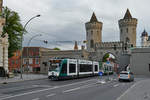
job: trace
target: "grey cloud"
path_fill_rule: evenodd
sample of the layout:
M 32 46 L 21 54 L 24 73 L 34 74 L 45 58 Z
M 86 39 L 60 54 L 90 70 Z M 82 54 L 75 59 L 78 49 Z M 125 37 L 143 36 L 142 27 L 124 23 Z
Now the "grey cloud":
M 150 16 L 149 12 L 150 6 L 149 7 L 150 1 L 148 0 L 4 0 L 4 6 L 7 6 L 13 10 L 17 11 L 21 17 L 22 21 L 23 24 L 27 22 L 31 17 L 37 15 L 35 14 L 39 14 L 43 15 L 39 18 L 34 19 L 28 26 L 27 29 L 30 34 L 29 36 L 29 34 L 25 36 L 26 40 L 30 37 L 35 36 L 33 35 L 41 33 L 43 34 L 43 36 L 39 38 L 39 37 L 36 39 L 43 40 L 55 41 L 60 40 L 64 41 L 67 40 L 84 40 L 86 35 L 85 28 L 84 24 L 88 21 L 89 21 L 93 11 L 95 12 L 97 17 L 99 21 L 103 22 L 103 29 L 102 31 L 103 41 L 111 41 L 115 40 L 118 41 L 119 39 L 119 33 L 118 20 L 122 18 L 124 18 L 123 17 L 128 7 L 133 17 L 138 18 L 137 37 L 137 42 L 139 45 L 140 41 L 140 35 L 145 27 L 148 33 L 150 32 L 149 20 Z M 72 45 L 68 44 L 60 45 L 62 46 L 55 44 L 48 44 L 47 46 L 44 44 L 40 42 L 42 41 L 33 40 L 32 45 L 36 45 L 40 44 L 47 47 L 51 47 L 59 46 L 64 49 L 71 48 L 73 47 L 73 43 Z M 26 45 L 27 41 L 25 41 L 24 45 Z

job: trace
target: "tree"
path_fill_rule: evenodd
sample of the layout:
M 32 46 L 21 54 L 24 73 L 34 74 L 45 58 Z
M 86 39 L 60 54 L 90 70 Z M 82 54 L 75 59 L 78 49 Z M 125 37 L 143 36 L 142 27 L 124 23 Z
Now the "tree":
M 21 38 L 24 28 L 23 30 L 23 26 L 20 21 L 20 17 L 17 12 L 13 11 L 10 9 L 6 7 L 4 7 L 1 15 L 4 19 L 5 18 L 6 21 L 4 26 L 3 29 L 3 36 L 6 32 L 8 34 L 9 38 L 8 37 L 9 44 L 8 53 L 8 57 L 12 57 L 13 56 L 13 52 L 14 52 L 19 49 L 21 48 Z
M 52 48 L 55 50 L 60 50 L 60 48 L 54 47 L 56 48 Z
M 103 58 L 103 62 L 106 62 L 107 60 L 108 57 L 109 59 L 109 53 L 108 53 L 106 54 L 105 54 Z

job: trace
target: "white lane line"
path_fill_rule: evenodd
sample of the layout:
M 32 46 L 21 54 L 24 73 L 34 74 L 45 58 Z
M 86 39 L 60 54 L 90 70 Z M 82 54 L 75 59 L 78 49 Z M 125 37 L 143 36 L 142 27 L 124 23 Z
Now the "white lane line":
M 48 95 L 45 96 L 48 97 L 56 95 L 57 94 L 50 94 Z
M 115 85 L 112 86 L 115 87 L 119 86 L 119 84 L 115 84 Z
M 75 91 L 81 89 L 82 89 L 91 87 L 95 84 L 97 83 L 91 83 L 93 84 L 84 85 L 76 88 L 70 89 L 63 91 L 63 93 L 65 93 Z
M 31 99 L 34 100 L 39 100 L 41 98 L 34 98 L 36 99 Z
M 79 87 L 77 88 L 75 88 L 63 91 L 63 93 L 71 92 L 82 88 Z
M 37 93 L 50 90 L 64 87 L 78 84 L 84 83 L 95 80 L 97 79 L 89 79 L 91 80 L 81 81 L 83 82 L 78 82 L 70 84 L 59 86 L 57 86 L 50 88 L 39 90 L 28 92 L 20 94 L 15 95 L 2 98 L 0 98 L 0 100 L 3 100 L 16 97 L 27 95 L 35 93 Z
M 8 96 L 12 96 L 10 95 L 0 95 L 0 99 L 1 98 Z

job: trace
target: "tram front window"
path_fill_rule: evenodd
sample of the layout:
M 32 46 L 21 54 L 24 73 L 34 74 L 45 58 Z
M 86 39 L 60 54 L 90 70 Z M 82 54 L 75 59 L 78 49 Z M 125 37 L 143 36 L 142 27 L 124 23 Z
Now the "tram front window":
M 55 64 L 51 64 L 49 68 L 49 71 L 59 71 L 59 63 Z

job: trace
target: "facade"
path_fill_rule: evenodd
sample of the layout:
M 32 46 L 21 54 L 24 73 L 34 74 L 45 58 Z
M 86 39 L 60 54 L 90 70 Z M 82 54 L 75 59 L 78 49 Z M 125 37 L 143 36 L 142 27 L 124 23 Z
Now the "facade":
M 85 24 L 86 30 L 86 37 L 87 45 L 86 43 L 87 49 L 87 51 L 94 51 L 95 44 L 97 43 L 101 43 L 102 41 L 102 27 L 103 23 L 98 21 L 95 15 L 95 14 L 94 12 L 90 20 L 90 21 Z
M 150 36 L 148 36 L 148 34 L 145 30 L 145 28 L 141 35 L 141 46 L 144 47 L 150 47 Z
M 7 33 L 3 35 L 5 36 L 2 36 L 3 28 L 4 23 L 5 25 L 5 19 L 0 17 L 0 76 L 5 76 L 7 72 L 8 73 L 9 72 L 8 67 L 8 45 L 9 47 L 8 38 L 8 34 Z
M 150 48 L 135 48 L 134 50 L 133 48 L 130 59 L 131 64 L 130 65 L 131 71 L 136 75 L 143 75 L 150 76 L 150 59 L 149 61 L 150 57 Z
M 40 72 L 40 65 L 41 63 L 40 64 L 41 60 L 41 51 L 46 51 L 50 49 L 39 47 L 24 47 L 23 50 L 23 68 L 24 72 Z
M 103 57 L 106 53 L 110 53 L 114 55 L 118 61 L 119 64 L 119 60 L 122 55 L 122 54 L 126 53 L 130 53 L 131 52 L 130 49 L 131 47 L 136 46 L 136 31 L 137 19 L 132 17 L 129 10 L 127 8 L 126 14 L 125 12 L 124 18 L 119 20 L 118 22 L 120 31 L 120 41 L 112 42 L 102 42 L 102 22 L 99 22 L 94 13 L 93 14 L 90 20 L 90 22 L 88 22 L 85 24 L 86 28 L 87 50 L 89 53 L 89 58 L 93 60 L 102 61 Z M 93 41 L 95 42 L 90 42 Z
M 129 10 L 127 9 L 126 13 L 123 19 L 120 19 L 119 22 L 120 36 L 120 41 L 125 43 L 129 43 L 133 45 L 135 48 L 136 44 L 136 34 L 137 20 L 136 18 L 132 18 L 132 17 Z
M 19 71 L 20 71 L 21 61 L 21 53 L 19 49 L 18 51 L 14 52 L 14 57 L 13 55 L 10 59 L 9 57 L 9 67 L 8 67 L 10 72 Z

